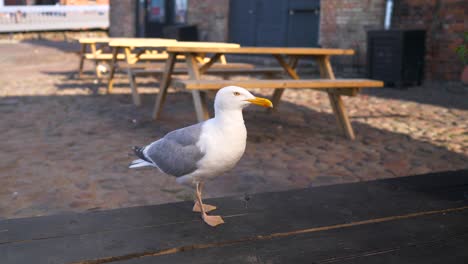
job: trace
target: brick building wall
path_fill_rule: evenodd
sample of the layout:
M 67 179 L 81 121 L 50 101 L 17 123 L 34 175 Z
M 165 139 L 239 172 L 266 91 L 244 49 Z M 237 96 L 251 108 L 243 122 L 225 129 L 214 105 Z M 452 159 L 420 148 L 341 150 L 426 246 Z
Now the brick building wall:
M 392 28 L 417 29 L 427 29 L 425 79 L 434 80 L 457 80 L 463 66 L 453 51 L 457 44 L 461 43 L 463 33 L 468 27 L 466 0 L 400 0 L 394 2 Z M 366 58 L 366 31 L 374 29 L 382 29 L 385 15 L 385 0 L 321 0 L 321 6 L 319 44 L 324 47 L 349 48 L 356 50 L 355 56 L 339 56 L 332 58 L 339 72 L 352 75 L 361 75 L 365 72 Z M 224 41 L 228 40 L 229 6 L 229 0 L 188 0 L 188 23 L 197 25 L 199 29 L 200 39 L 206 41 Z M 136 36 L 135 17 L 136 0 L 111 1 L 110 10 L 111 26 L 109 32 L 111 36 Z
M 229 5 L 229 0 L 188 0 L 188 23 L 198 25 L 200 39 L 206 41 L 226 41 L 228 31 L 227 29 Z M 119 0 L 119 1 L 110 1 L 110 24 L 109 35 L 113 37 L 135 37 L 136 33 L 135 24 L 136 4 L 138 0 Z
M 228 38 L 228 24 L 229 4 L 229 0 L 188 0 L 188 23 L 198 25 L 200 40 L 207 41 L 226 41 Z
M 392 21 L 394 28 L 416 29 L 426 29 L 426 35 L 425 80 L 458 80 L 463 67 L 463 65 L 454 52 L 456 46 L 462 42 L 463 34 L 468 28 L 468 4 L 466 0 L 402 0 L 395 1 L 394 14 Z
M 109 19 L 110 19 L 109 36 L 112 37 L 136 37 L 136 4 L 138 0 L 119 0 L 118 2 L 114 0 L 110 2 Z
M 354 49 L 356 53 L 354 56 L 339 56 L 332 58 L 340 71 L 363 74 L 365 70 L 366 60 L 366 31 L 373 29 L 382 29 L 385 15 L 385 0 L 321 0 L 321 7 L 319 43 L 322 47 L 333 48 L 347 48 Z

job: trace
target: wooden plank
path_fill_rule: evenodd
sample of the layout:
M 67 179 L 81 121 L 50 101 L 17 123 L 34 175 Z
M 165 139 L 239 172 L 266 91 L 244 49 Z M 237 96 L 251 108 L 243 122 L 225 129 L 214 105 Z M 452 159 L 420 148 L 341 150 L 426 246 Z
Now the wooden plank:
M 110 93 L 111 93 L 113 88 L 114 76 L 117 65 L 117 55 L 119 54 L 120 48 L 118 47 L 113 47 L 112 50 L 112 59 L 110 63 L 110 70 L 108 80 L 107 91 L 105 92 Z
M 79 37 L 78 42 L 83 44 L 100 43 L 108 43 L 111 39 L 112 38 L 105 37 L 101 37 L 93 38 L 88 37 L 84 38 L 80 38 Z
M 101 54 L 97 54 L 87 53 L 89 54 L 85 54 L 85 58 L 89 60 L 112 60 L 112 54 L 108 53 Z M 118 54 L 117 57 L 118 60 L 123 60 L 125 59 L 125 55 L 123 54 Z
M 318 88 L 316 89 L 325 88 L 372 88 L 383 87 L 383 82 L 374 80 L 364 79 L 337 79 L 333 80 L 319 79 L 306 79 L 296 80 L 274 79 L 262 80 L 187 80 L 179 81 L 174 85 L 182 88 L 195 90 L 200 89 L 200 90 L 207 89 L 219 89 L 228 85 L 234 85 L 246 88 Z
M 81 37 L 77 39 L 79 43 L 92 44 L 90 43 L 101 44 L 106 44 L 110 42 L 117 42 L 121 41 L 123 42 L 142 41 L 140 40 L 155 41 L 161 40 L 168 41 L 176 41 L 175 39 L 171 39 L 153 38 L 124 38 L 118 37 L 120 38 L 108 37 Z
M 125 40 L 113 41 L 109 42 L 109 46 L 131 47 L 154 48 L 182 47 L 207 47 L 220 48 L 224 47 L 229 48 L 236 48 L 241 46 L 235 43 L 213 42 L 206 42 L 196 41 L 192 42 L 188 41 L 176 41 L 172 39 L 162 39 L 158 40 L 144 39 L 137 39 L 129 41 Z
M 252 74 L 276 74 L 284 72 L 281 68 L 275 67 L 269 67 L 247 68 L 235 68 L 213 67 L 208 69 L 205 73 L 206 75 L 213 74 L 241 74 L 245 75 Z M 132 70 L 132 74 L 141 76 L 146 75 L 156 75 L 165 73 L 163 69 L 147 69 L 144 68 Z M 187 68 L 178 68 L 174 67 L 173 74 L 187 74 L 188 72 Z
M 81 44 L 79 64 L 78 73 L 78 78 L 81 78 L 82 76 L 83 69 L 85 56 L 86 50 L 86 44 Z
M 342 100 L 339 93 L 328 93 L 329 100 L 341 131 L 344 133 L 347 138 L 353 140 L 355 139 L 355 135 L 346 111 Z M 319 67 L 322 78 L 327 78 L 331 80 L 336 80 L 330 61 L 330 56 L 323 56 L 318 59 Z M 381 87 L 383 86 L 383 81 Z
M 224 70 L 229 72 L 230 70 L 235 71 L 240 71 L 245 70 L 247 71 L 253 69 L 268 69 L 277 71 L 281 68 L 269 67 L 256 68 L 255 65 L 250 64 L 246 63 L 230 63 L 226 64 L 216 63 L 211 66 L 209 70 L 213 69 L 217 69 Z M 147 72 L 152 73 L 150 72 L 159 73 L 164 73 L 164 69 L 165 63 L 138 63 L 134 64 L 123 66 L 124 68 L 128 66 L 128 68 L 132 68 L 133 73 L 138 74 L 144 74 Z M 174 69 L 187 70 L 187 63 L 177 63 L 174 65 Z
M 293 232 L 299 230 L 319 228 L 336 225 L 345 225 L 354 226 L 358 223 L 381 218 L 398 219 L 398 216 L 416 214 L 420 216 L 440 214 L 430 212 L 452 208 L 466 207 L 468 203 L 465 195 L 468 190 L 468 170 L 441 174 L 425 175 L 409 184 L 417 189 L 418 182 L 442 179 L 449 182 L 453 179 L 456 185 L 447 184 L 438 189 L 433 189 L 428 193 L 420 190 L 416 191 L 406 188 L 394 188 L 400 184 L 395 180 L 338 185 L 285 192 L 260 194 L 254 195 L 247 201 L 241 197 L 233 197 L 214 199 L 210 202 L 221 206 L 218 211 L 225 219 L 227 223 L 215 229 L 209 228 L 199 220 L 199 215 L 192 213 L 190 209 L 192 204 L 188 202 L 149 207 L 131 208 L 62 217 L 55 216 L 12 220 L 0 221 L 0 227 L 8 229 L 0 240 L 0 252 L 6 252 L 20 263 L 28 263 L 44 255 L 58 263 L 63 263 L 116 256 L 130 256 L 188 245 L 248 239 L 253 236 L 266 236 L 276 233 Z M 435 190 L 437 195 L 432 195 Z
M 213 57 L 210 58 L 209 61 L 202 65 L 199 69 L 200 74 L 202 74 L 206 71 L 216 63 L 216 61 L 218 61 L 222 54 L 214 54 Z
M 135 106 L 141 106 L 141 100 L 136 83 L 136 79 L 134 74 L 132 73 L 131 69 L 127 69 L 127 75 L 129 80 L 129 84 L 131 89 L 133 102 Z
M 118 39 L 113 39 L 109 42 L 109 46 L 114 47 L 144 47 L 145 44 L 148 44 L 149 46 L 158 47 L 163 47 L 167 44 L 168 44 L 176 42 L 178 41 L 174 39 L 156 38 L 116 38 Z
M 287 63 L 281 55 L 279 55 L 275 54 L 274 56 L 277 60 L 279 63 L 292 79 L 299 80 L 300 78 L 299 76 L 293 68 Z
M 355 135 L 351 124 L 346 110 L 342 99 L 340 95 L 335 93 L 328 93 L 328 96 L 334 112 L 336 116 L 342 131 L 343 131 L 347 139 L 353 140 L 355 139 Z
M 295 72 L 295 67 L 298 59 L 295 55 L 293 60 L 292 58 L 289 63 L 286 62 L 282 56 L 283 55 L 275 54 L 273 55 L 282 67 L 286 72 L 292 79 L 299 80 L 300 78 L 296 71 Z M 272 98 L 272 102 L 275 107 L 267 109 L 267 111 L 271 112 L 273 111 L 277 111 L 281 97 L 284 92 L 285 89 L 281 88 L 277 89 L 275 89 Z
M 142 54 L 138 56 L 138 60 L 164 60 L 168 58 L 168 54 Z M 103 53 L 99 54 L 87 54 L 85 55 L 86 59 L 91 60 L 112 60 L 112 54 L 108 53 Z M 118 54 L 117 57 L 118 60 L 124 60 L 126 59 L 126 55 L 124 54 Z M 129 53 L 130 57 L 137 57 L 134 53 Z
M 201 122 L 205 120 L 209 119 L 209 113 L 207 108 L 205 95 L 201 95 L 199 90 L 192 90 L 192 95 L 196 114 L 198 122 Z M 200 78 L 200 73 L 196 59 L 192 54 L 185 54 L 186 58 L 187 66 L 189 75 L 192 80 L 199 80 Z
M 159 92 L 156 98 L 155 104 L 152 116 L 154 120 L 158 118 L 165 100 L 167 94 L 167 90 L 171 82 L 172 77 L 171 74 L 174 68 L 175 63 L 177 55 L 178 54 L 171 53 L 173 54 L 170 54 L 165 66 L 165 72 L 161 81 L 160 86 Z
M 353 55 L 354 51 L 350 49 L 336 49 L 314 48 L 302 48 L 280 47 L 237 47 L 239 48 L 231 47 L 217 47 L 215 46 L 207 47 L 203 45 L 199 45 L 198 47 L 193 46 L 189 46 L 185 47 L 178 44 L 169 46 L 165 49 L 169 52 L 192 53 L 213 53 L 236 54 L 264 54 L 269 55 L 273 54 L 292 55 L 314 56 L 333 55 Z
M 263 212 L 296 201 L 301 201 L 302 207 L 313 206 L 319 208 L 333 206 L 330 211 L 339 211 L 342 207 L 350 215 L 354 214 L 346 208 L 353 210 L 360 209 L 364 212 L 368 210 L 369 216 L 382 217 L 389 214 L 398 213 L 411 213 L 416 208 L 423 210 L 435 210 L 449 206 L 463 206 L 468 198 L 465 193 L 468 185 L 468 170 L 460 170 L 435 173 L 373 181 L 325 186 L 281 192 L 269 193 L 262 193 L 249 196 L 249 200 L 245 201 L 244 196 L 237 196 L 207 200 L 223 204 L 219 209 L 224 215 L 258 211 Z M 182 221 L 191 221 L 199 219 L 186 211 L 192 208 L 192 202 L 182 202 L 178 203 L 115 209 L 78 214 L 69 214 L 5 220 L 0 220 L 0 231 L 8 230 L 0 233 L 0 243 L 25 240 L 38 240 L 53 237 L 84 234 L 116 229 L 135 228 L 143 226 L 159 226 L 169 223 L 173 218 Z M 387 201 L 385 207 L 380 206 L 382 201 Z M 356 208 L 356 203 L 363 206 Z M 359 216 L 355 216 L 354 220 L 358 220 Z M 159 212 L 167 212 L 159 215 Z
M 118 263 L 125 264 L 170 263 L 193 263 L 216 264 L 221 257 L 224 263 L 354 263 L 442 263 L 458 263 L 462 259 L 468 259 L 468 251 L 464 250 L 468 245 L 468 225 L 464 224 L 468 216 L 468 210 L 399 220 L 319 231 L 285 237 L 253 240 L 244 242 L 217 245 L 197 244 L 198 248 L 187 248 L 183 251 L 173 252 L 164 255 L 154 256 L 150 255 L 123 261 Z

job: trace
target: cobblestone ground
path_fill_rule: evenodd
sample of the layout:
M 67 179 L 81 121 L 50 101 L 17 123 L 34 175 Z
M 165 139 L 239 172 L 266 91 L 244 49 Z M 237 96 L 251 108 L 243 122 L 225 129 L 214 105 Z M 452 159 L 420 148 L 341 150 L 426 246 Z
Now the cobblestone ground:
M 0 218 L 12 218 L 163 203 L 192 199 L 191 190 L 176 184 L 174 179 L 151 169 L 128 170 L 127 165 L 133 158 L 130 146 L 146 144 L 172 130 L 196 122 L 190 95 L 182 92 L 170 93 L 161 122 L 152 122 L 150 118 L 154 97 L 153 80 L 141 79 L 144 106 L 138 109 L 132 105 L 127 82 L 124 75 L 119 77 L 115 95 L 104 95 L 102 85 L 93 82 L 93 76 L 89 74 L 79 81 L 74 76 L 78 62 L 76 54 L 70 53 L 67 45 L 51 46 L 44 42 L 36 43 L 0 43 Z M 236 168 L 206 184 L 206 197 L 213 197 L 252 193 L 403 176 L 438 171 L 468 168 L 468 95 L 464 87 L 445 85 L 432 85 L 406 90 L 382 89 L 345 100 L 357 137 L 355 141 L 345 140 L 339 132 L 326 95 L 322 93 L 308 90 L 287 90 L 278 113 L 270 115 L 253 106 L 245 111 L 248 140 L 246 153 Z M 257 90 L 258 94 L 269 95 L 271 91 Z

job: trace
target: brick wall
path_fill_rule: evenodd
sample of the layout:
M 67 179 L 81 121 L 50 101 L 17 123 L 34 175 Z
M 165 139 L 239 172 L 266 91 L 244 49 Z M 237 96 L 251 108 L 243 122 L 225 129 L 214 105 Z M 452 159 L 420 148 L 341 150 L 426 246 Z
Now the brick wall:
M 462 42 L 463 32 L 467 31 L 468 25 L 468 5 L 466 0 L 401 0 L 395 1 L 394 16 L 392 22 L 394 28 L 417 28 L 426 30 L 426 58 L 425 79 L 430 80 L 458 80 L 462 69 L 463 65 L 458 59 L 454 51 L 455 47 Z
M 348 57 L 342 56 L 332 58 L 340 71 L 363 74 L 365 70 L 366 58 L 366 32 L 371 29 L 382 29 L 385 15 L 385 0 L 321 0 L 321 7 L 319 44 L 323 47 L 332 48 L 350 48 L 356 51 L 356 55 Z
M 229 0 L 189 0 L 188 11 L 188 23 L 198 25 L 200 40 L 205 41 L 227 41 L 228 26 Z
M 135 37 L 136 35 L 135 21 L 136 17 L 136 4 L 138 0 L 119 0 L 118 2 L 114 0 L 115 1 L 111 1 L 109 19 L 110 19 L 109 36 L 114 37 Z

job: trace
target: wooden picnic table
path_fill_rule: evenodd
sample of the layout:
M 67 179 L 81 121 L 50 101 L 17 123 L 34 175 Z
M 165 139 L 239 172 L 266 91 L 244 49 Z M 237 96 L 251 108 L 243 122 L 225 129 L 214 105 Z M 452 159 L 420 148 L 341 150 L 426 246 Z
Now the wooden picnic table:
M 112 92 L 116 65 L 120 51 L 124 50 L 123 56 L 128 66 L 140 62 L 159 60 L 166 60 L 169 56 L 165 53 L 165 49 L 169 47 L 181 46 L 182 47 L 201 47 L 199 46 L 208 47 L 239 47 L 239 44 L 231 43 L 209 42 L 199 42 L 179 41 L 164 39 L 138 38 L 136 39 L 121 39 L 110 41 L 108 46 L 112 47 L 112 57 L 110 65 L 110 74 L 109 72 L 107 91 L 108 93 Z M 174 59 L 184 59 L 184 56 L 176 56 Z M 198 62 L 203 62 L 205 57 L 197 57 L 200 61 Z M 132 90 L 133 96 L 136 97 L 134 89 Z M 135 48 L 137 52 L 132 52 Z
M 198 213 L 191 212 L 193 202 L 185 202 L 82 213 L 4 220 L 0 221 L 0 263 L 7 264 L 29 263 L 42 264 L 68 263 L 95 264 L 99 263 L 124 264 L 191 263 L 195 264 L 284 263 L 334 263 L 338 264 L 357 263 L 380 263 L 443 264 L 468 263 L 468 170 L 437 173 L 383 180 L 326 186 L 288 191 L 208 199 L 207 202 L 218 206 L 217 213 L 222 215 L 226 223 L 215 228 L 209 227 L 201 221 Z
M 96 68 L 96 76 L 101 77 L 99 70 L 98 71 L 97 66 L 100 62 L 107 61 L 111 61 L 113 57 L 112 53 L 110 50 L 109 43 L 113 41 L 116 42 L 122 41 L 127 43 L 130 42 L 138 42 L 142 38 L 121 38 L 99 37 L 86 37 L 82 38 L 79 38 L 78 41 L 81 45 L 79 65 L 78 77 L 81 77 L 85 60 L 90 60 L 95 62 Z M 147 54 L 147 59 L 165 60 L 168 56 L 154 55 L 149 56 Z M 126 60 L 127 56 L 130 59 L 132 55 L 126 56 L 125 54 L 118 53 L 116 56 L 116 60 Z M 145 40 L 152 41 L 161 41 L 161 40 L 174 42 L 177 40 L 172 39 L 148 38 Z
M 330 56 L 345 55 L 353 55 L 355 51 L 348 49 L 304 48 L 266 47 L 202 47 L 180 46 L 169 46 L 164 50 L 169 54 L 166 63 L 166 69 L 160 84 L 160 90 L 156 99 L 153 114 L 154 120 L 159 118 L 174 71 L 174 66 L 177 56 L 184 54 L 190 79 L 182 82 L 182 87 L 191 90 L 198 122 L 210 118 L 207 109 L 205 95 L 202 90 L 218 89 L 228 85 L 236 85 L 248 88 L 270 88 L 274 89 L 272 100 L 275 109 L 277 108 L 285 88 L 305 88 L 326 89 L 334 113 L 341 129 L 349 139 L 354 139 L 355 136 L 340 95 L 356 95 L 360 88 L 383 87 L 383 82 L 374 80 L 354 79 L 336 80 L 330 61 Z M 222 56 L 227 54 L 246 55 L 270 55 L 274 57 L 287 75 L 293 80 L 283 80 L 285 79 L 234 81 L 230 80 L 220 81 L 210 81 L 202 80 L 202 75 L 208 72 L 209 68 Z M 306 57 L 316 59 L 321 75 L 322 81 L 315 79 L 302 80 L 296 71 L 299 59 Z M 200 66 L 196 63 L 199 57 L 206 54 L 213 54 L 210 61 Z M 250 70 L 246 69 L 245 74 L 249 74 Z M 324 82 L 323 79 L 329 80 Z

